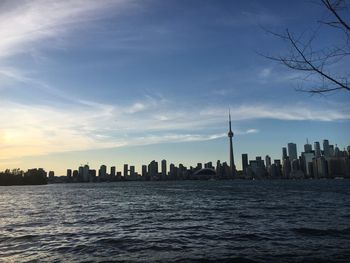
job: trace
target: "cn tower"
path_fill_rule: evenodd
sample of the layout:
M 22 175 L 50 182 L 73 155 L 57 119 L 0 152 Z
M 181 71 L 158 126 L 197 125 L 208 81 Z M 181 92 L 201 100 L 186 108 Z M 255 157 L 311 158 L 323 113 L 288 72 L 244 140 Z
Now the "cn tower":
M 233 145 L 232 139 L 234 135 L 231 128 L 231 120 L 230 109 L 229 112 L 229 130 L 228 135 L 230 142 L 230 175 L 233 176 L 234 176 L 236 171 L 234 162 Z

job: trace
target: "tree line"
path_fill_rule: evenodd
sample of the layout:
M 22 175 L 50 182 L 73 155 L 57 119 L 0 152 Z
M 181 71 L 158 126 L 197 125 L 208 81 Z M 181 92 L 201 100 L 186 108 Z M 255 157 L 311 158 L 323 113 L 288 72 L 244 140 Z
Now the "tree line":
M 47 184 L 47 173 L 42 168 L 36 169 L 30 169 L 26 172 L 23 171 L 18 168 L 16 169 L 11 169 L 13 170 L 8 169 L 2 172 L 0 172 L 0 186 L 19 185 L 40 185 Z

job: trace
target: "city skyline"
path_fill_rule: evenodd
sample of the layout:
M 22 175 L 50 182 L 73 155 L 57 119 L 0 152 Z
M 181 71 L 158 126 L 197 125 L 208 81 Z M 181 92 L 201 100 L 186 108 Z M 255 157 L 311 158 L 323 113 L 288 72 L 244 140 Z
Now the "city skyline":
M 229 162 L 227 143 L 227 112 L 230 107 L 232 121 L 232 129 L 235 134 L 233 145 L 237 169 L 241 168 L 241 154 L 246 152 L 250 156 L 264 156 L 268 153 L 272 159 L 280 159 L 282 146 L 294 141 L 300 152 L 307 138 L 313 143 L 328 138 L 342 149 L 350 144 L 348 133 L 350 122 L 349 94 L 335 93 L 325 96 L 312 96 L 294 90 L 300 85 L 298 73 L 283 68 L 256 53 L 277 54 L 285 52 L 285 47 L 261 28 L 268 28 L 280 33 L 288 27 L 299 33 L 316 27 L 318 19 L 324 14 L 321 6 L 305 1 L 285 3 L 251 1 L 245 2 L 207 1 L 200 5 L 195 1 L 180 3 L 176 1 L 84 1 L 84 5 L 77 1 L 29 1 L 23 4 L 17 1 L 10 1 L 0 4 L 0 98 L 0 170 L 19 167 L 23 169 L 38 167 L 55 170 L 56 174 L 64 174 L 66 168 L 88 162 L 96 167 L 102 162 L 108 165 L 133 162 L 138 167 L 153 160 L 171 159 L 175 163 L 189 164 L 220 160 Z M 322 34 L 339 41 L 339 36 L 326 27 Z M 327 43 L 318 41 L 317 48 Z M 349 68 L 350 64 L 342 64 L 342 68 Z

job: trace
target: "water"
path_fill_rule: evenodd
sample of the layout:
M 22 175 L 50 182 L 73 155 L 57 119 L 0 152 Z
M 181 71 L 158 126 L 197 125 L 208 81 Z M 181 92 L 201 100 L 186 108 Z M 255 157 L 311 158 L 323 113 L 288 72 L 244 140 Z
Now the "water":
M 67 184 L 57 185 L 0 187 L 0 262 L 99 262 L 122 261 L 147 262 L 209 261 L 260 262 L 350 262 L 350 180 L 306 180 L 304 181 L 189 181 L 167 182 L 119 182 L 107 184 Z

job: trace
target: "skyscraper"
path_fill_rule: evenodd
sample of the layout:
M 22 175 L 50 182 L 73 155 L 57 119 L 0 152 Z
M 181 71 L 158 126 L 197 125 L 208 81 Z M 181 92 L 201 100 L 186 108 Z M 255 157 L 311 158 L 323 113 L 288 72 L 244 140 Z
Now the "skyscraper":
M 161 170 L 162 168 L 161 174 L 163 180 L 167 175 L 167 164 L 165 159 L 161 161 Z
M 324 141 L 323 139 L 323 153 L 324 151 L 323 155 L 326 157 L 330 157 L 330 148 L 329 141 L 325 139 Z
M 229 113 L 229 130 L 228 134 L 230 145 L 230 172 L 233 177 L 235 174 L 235 166 L 234 162 L 233 147 L 232 139 L 234 135 L 231 128 L 231 119 L 230 110 Z
M 265 163 L 267 168 L 271 166 L 271 157 L 268 155 L 266 155 L 265 158 Z
M 110 169 L 110 175 L 111 177 L 115 177 L 116 175 L 116 167 L 114 166 L 113 165 Z
M 244 172 L 245 172 L 245 171 L 248 166 L 248 154 L 242 154 L 242 168 Z
M 321 154 L 320 143 L 318 142 L 314 142 L 315 156 L 317 158 L 321 156 Z
M 106 165 L 101 165 L 99 171 L 99 177 L 103 177 L 102 178 L 106 177 L 107 169 Z
M 297 152 L 297 147 L 295 143 L 288 143 L 288 153 L 290 161 L 292 161 L 296 159 L 298 159 Z
M 287 157 L 287 149 L 288 148 L 284 147 L 282 149 L 282 161 L 286 159 Z
M 307 142 L 304 146 L 304 151 L 305 153 L 309 153 L 312 152 L 312 145 L 310 144 L 309 143 L 307 138 Z

